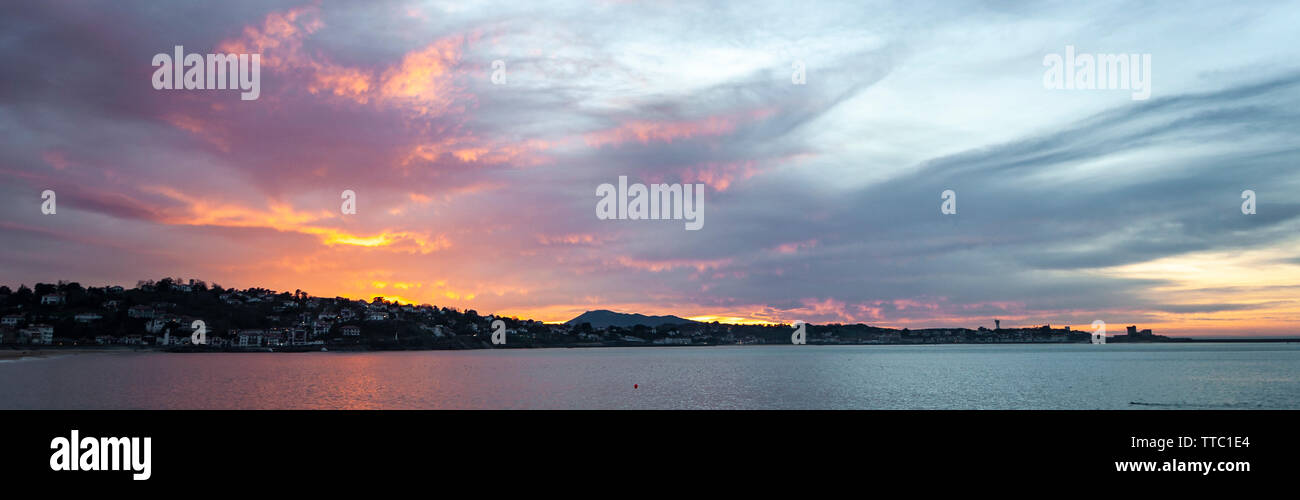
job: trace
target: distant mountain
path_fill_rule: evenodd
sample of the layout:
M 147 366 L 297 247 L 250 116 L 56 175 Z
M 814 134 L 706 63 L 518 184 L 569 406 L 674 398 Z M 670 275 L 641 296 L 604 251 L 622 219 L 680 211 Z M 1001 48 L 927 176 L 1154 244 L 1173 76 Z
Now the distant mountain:
M 592 327 L 605 327 L 616 326 L 628 328 L 638 325 L 655 327 L 667 324 L 688 324 L 696 322 L 672 315 L 660 316 L 649 316 L 638 314 L 619 313 L 607 310 L 596 310 L 586 312 L 566 322 L 567 325 L 577 325 L 583 323 L 590 323 Z

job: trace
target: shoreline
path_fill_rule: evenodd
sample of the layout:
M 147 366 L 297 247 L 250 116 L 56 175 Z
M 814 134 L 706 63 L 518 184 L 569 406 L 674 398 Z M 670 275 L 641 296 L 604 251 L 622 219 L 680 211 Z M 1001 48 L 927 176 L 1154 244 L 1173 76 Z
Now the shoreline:
M 140 349 L 118 348 L 97 346 L 93 347 L 63 347 L 41 348 L 0 349 L 0 361 L 13 361 L 25 359 L 44 358 L 61 355 L 84 354 L 91 354 L 145 351 Z M 156 351 L 150 349 L 146 351 Z
M 601 344 L 584 343 L 580 344 L 534 345 L 514 345 L 487 347 L 413 348 L 403 348 L 356 346 L 327 346 L 325 351 L 314 347 L 294 346 L 247 348 L 216 348 L 129 346 L 16 346 L 12 345 L 0 347 L 0 361 L 47 358 L 60 355 L 122 353 L 166 353 L 179 354 L 202 353 L 310 353 L 315 352 L 338 353 L 380 352 L 448 351 L 559 349 L 609 348 L 614 347 L 652 348 L 657 347 L 671 348 L 690 347 L 745 347 L 786 346 L 792 344 L 769 344 L 763 343 L 741 344 L 660 344 L 652 345 L 629 343 Z M 806 346 L 928 346 L 951 345 L 967 346 L 972 345 L 1091 345 L 1084 342 L 1013 342 L 979 343 L 827 343 L 809 342 Z M 1110 342 L 1109 345 L 1196 344 L 1300 343 L 1300 338 L 1281 338 L 1277 339 L 1182 339 L 1160 342 Z

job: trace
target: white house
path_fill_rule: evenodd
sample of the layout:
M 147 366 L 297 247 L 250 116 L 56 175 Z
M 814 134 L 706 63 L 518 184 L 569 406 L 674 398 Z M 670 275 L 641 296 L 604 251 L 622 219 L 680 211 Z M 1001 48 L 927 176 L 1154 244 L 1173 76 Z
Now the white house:
M 127 310 L 129 318 L 153 318 L 155 314 L 154 310 L 152 307 L 141 305 L 136 305 Z
M 23 330 L 30 336 L 30 342 L 33 344 L 41 344 L 48 345 L 53 344 L 53 327 L 46 324 L 37 324 Z
M 239 347 L 256 347 L 261 345 L 264 334 L 263 330 L 240 330 L 237 335 Z
M 65 298 L 63 294 L 59 293 L 50 293 L 52 294 L 47 294 L 41 297 L 40 303 L 43 305 L 59 305 L 65 303 Z
M 418 326 L 423 330 L 431 332 L 434 336 L 439 337 L 444 337 L 443 327 L 440 325 L 434 325 L 422 324 Z
M 281 332 L 277 331 L 270 331 L 272 332 L 267 332 L 263 338 L 265 345 L 270 346 L 280 346 L 285 344 L 284 336 Z

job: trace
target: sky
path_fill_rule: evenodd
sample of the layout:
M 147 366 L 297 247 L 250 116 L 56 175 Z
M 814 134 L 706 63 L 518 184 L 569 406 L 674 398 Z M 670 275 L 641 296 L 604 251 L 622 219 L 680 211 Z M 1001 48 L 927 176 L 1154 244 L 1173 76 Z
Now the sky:
M 1175 337 L 1300 334 L 1300 11 L 1299 2 L 1043 2 L 1036 5 L 956 1 L 866 2 L 550 2 L 300 2 L 3 2 L 0 18 L 0 285 L 73 280 L 92 287 L 168 277 L 366 299 L 377 297 L 556 322 L 595 308 L 733 322 L 862 323 L 899 328 L 1058 325 L 1084 329 L 1101 319 L 1113 333 L 1132 323 Z M 680 220 L 601 220 L 596 216 L 597 188 L 624 175 L 633 183 L 704 184 L 704 226 L 689 232 Z M 260 97 L 243 101 L 236 90 L 155 90 L 152 60 L 179 45 L 188 53 L 260 53 Z M 1056 89 L 1045 85 L 1045 59 L 1074 53 L 1150 55 L 1150 98 L 1134 99 L 1130 90 Z M 56 192 L 56 214 L 42 213 L 44 190 Z M 356 214 L 340 210 L 345 189 L 356 194 Z M 945 190 L 954 191 L 956 214 L 941 213 Z M 1255 192 L 1255 214 L 1242 213 L 1244 190 Z

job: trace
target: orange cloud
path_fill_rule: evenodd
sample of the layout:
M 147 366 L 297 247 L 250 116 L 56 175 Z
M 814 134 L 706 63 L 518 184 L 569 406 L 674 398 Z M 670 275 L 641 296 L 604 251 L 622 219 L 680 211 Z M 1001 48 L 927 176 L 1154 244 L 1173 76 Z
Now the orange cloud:
M 673 259 L 653 261 L 649 260 L 639 260 L 626 257 L 618 257 L 617 262 L 622 266 L 654 272 L 668 271 L 679 268 L 692 268 L 700 272 L 719 268 L 731 264 L 734 260 L 730 258 L 707 260 Z
M 321 64 L 316 66 L 314 79 L 307 87 L 308 91 L 313 94 L 328 92 L 334 95 L 347 98 L 362 104 L 369 102 L 369 95 L 373 88 L 373 77 L 367 72 L 360 69 Z
M 510 164 L 521 165 L 536 165 L 544 162 L 544 159 L 536 154 L 549 148 L 551 143 L 541 140 L 528 140 L 498 145 L 480 143 L 474 136 L 462 136 L 458 137 L 444 137 L 439 140 L 413 146 L 402 165 L 407 165 L 416 160 L 422 160 L 428 162 L 436 162 L 445 155 L 449 155 L 464 163 L 478 163 L 486 165 Z
M 613 129 L 587 134 L 585 136 L 587 144 L 593 147 L 600 147 L 607 144 L 619 144 L 636 140 L 644 145 L 654 141 L 670 143 L 677 139 L 705 136 L 717 136 L 729 133 L 735 129 L 736 125 L 733 121 L 720 117 L 712 117 L 700 121 L 692 122 L 660 122 L 638 121 L 629 122 Z
M 384 72 L 379 90 L 380 97 L 390 102 L 402 104 L 420 114 L 440 113 L 449 107 L 457 93 L 451 79 L 451 69 L 458 62 L 461 43 L 461 38 L 447 38 L 438 41 L 420 50 L 407 53 L 400 64 Z
M 743 163 L 719 163 L 709 162 L 697 167 L 689 168 L 683 173 L 683 180 L 688 183 L 702 183 L 720 192 L 729 188 L 732 182 L 738 179 L 742 180 L 750 178 L 757 173 L 752 162 L 747 161 Z
M 818 244 L 818 239 L 811 239 L 809 240 L 796 242 L 792 242 L 779 245 L 773 249 L 776 253 L 785 254 L 794 254 L 800 249 L 807 249 L 816 247 Z
M 175 225 L 231 227 L 240 228 L 265 228 L 283 232 L 291 232 L 315 236 L 326 246 L 346 245 L 425 254 L 448 248 L 452 245 L 445 236 L 409 231 L 384 230 L 372 235 L 360 235 L 313 223 L 336 217 L 332 213 L 325 211 L 314 213 L 295 211 L 289 204 L 272 202 L 267 209 L 260 210 L 226 202 L 199 199 L 166 187 L 148 187 L 146 191 L 157 193 L 184 204 L 180 207 L 164 209 L 157 222 Z
M 538 234 L 536 237 L 538 242 L 543 245 L 591 245 L 601 242 L 596 236 L 591 234 L 574 234 L 556 235 L 552 236 L 548 235 Z
M 732 133 L 741 123 L 760 120 L 772 114 L 774 110 L 759 110 L 737 115 L 715 116 L 693 121 L 682 121 L 660 122 L 638 120 L 625 123 L 613 129 L 590 133 L 584 136 L 588 146 L 599 147 L 609 144 L 620 144 L 633 141 L 647 144 L 653 141 L 671 143 L 675 140 L 699 137 L 713 137 Z
M 248 26 L 244 28 L 242 37 L 222 42 L 218 46 L 219 52 L 232 53 L 261 53 L 261 65 L 268 69 L 283 69 L 289 67 L 309 66 L 313 63 L 301 53 L 302 38 L 324 27 L 318 16 L 317 7 L 307 6 L 268 14 L 260 27 Z
M 304 75 L 303 88 L 313 95 L 322 94 L 345 98 L 360 104 L 376 102 L 424 115 L 444 113 L 461 95 L 454 85 L 452 70 L 459 61 L 463 37 L 449 37 L 405 54 L 400 63 L 380 72 L 337 64 L 322 55 L 303 50 L 304 39 L 324 27 L 316 7 L 303 7 L 269 14 L 260 26 L 247 26 L 240 37 L 224 41 L 218 45 L 218 51 L 230 53 L 259 53 L 263 69 L 285 73 L 298 72 Z

